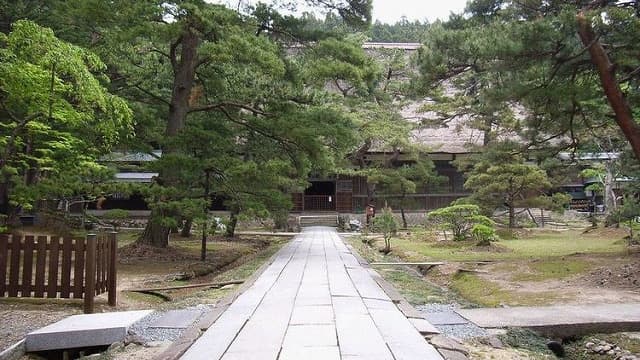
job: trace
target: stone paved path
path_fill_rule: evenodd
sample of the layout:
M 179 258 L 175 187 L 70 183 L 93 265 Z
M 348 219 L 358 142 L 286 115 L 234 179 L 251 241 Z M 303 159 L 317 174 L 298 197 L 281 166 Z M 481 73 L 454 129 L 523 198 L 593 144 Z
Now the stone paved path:
M 363 268 L 332 228 L 315 227 L 306 229 L 279 253 L 275 260 L 248 290 L 238 297 L 220 317 L 194 344 L 181 358 L 187 360 L 205 359 L 210 360 L 340 360 L 418 360 L 442 359 L 438 352 L 425 340 L 372 278 L 367 268 Z

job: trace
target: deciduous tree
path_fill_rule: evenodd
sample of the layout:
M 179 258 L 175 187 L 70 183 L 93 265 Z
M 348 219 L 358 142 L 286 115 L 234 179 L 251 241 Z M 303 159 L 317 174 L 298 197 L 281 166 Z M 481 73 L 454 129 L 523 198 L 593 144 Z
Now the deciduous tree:
M 81 185 L 83 181 L 69 182 L 60 181 L 71 175 L 94 173 L 104 171 L 96 162 L 97 158 L 108 151 L 122 138 L 130 135 L 132 128 L 132 113 L 124 100 L 109 93 L 105 86 L 109 81 L 104 75 L 105 65 L 95 54 L 55 38 L 52 30 L 38 26 L 32 22 L 22 20 L 14 23 L 9 34 L 0 34 L 0 129 L 3 135 L 0 141 L 0 205 L 3 213 L 13 216 L 21 209 L 30 209 L 36 200 L 45 197 L 67 195 L 80 190 L 72 185 Z

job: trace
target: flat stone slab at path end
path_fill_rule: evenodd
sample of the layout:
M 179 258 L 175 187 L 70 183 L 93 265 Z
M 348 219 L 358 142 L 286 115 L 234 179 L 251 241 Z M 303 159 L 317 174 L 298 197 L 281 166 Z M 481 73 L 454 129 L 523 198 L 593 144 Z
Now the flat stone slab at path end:
M 460 315 L 481 327 L 488 328 L 521 327 L 533 329 L 551 337 L 567 337 L 597 332 L 607 332 L 640 331 L 640 303 L 631 303 L 629 304 L 595 304 L 556 306 L 528 307 L 493 308 L 456 310 Z
M 25 348 L 27 352 L 44 351 L 109 345 L 124 340 L 130 326 L 153 312 L 152 310 L 143 310 L 139 311 L 133 311 L 76 315 L 72 316 L 27 334 L 25 341 Z
M 463 318 L 459 315 L 454 312 L 439 312 L 435 313 L 428 313 L 424 314 L 424 318 L 429 321 L 432 325 L 461 325 L 466 324 L 469 322 Z
M 201 316 L 202 312 L 199 310 L 179 309 L 181 310 L 173 310 L 166 313 L 156 320 L 149 325 L 150 328 L 163 328 L 182 329 L 186 328 L 194 322 L 198 318 Z

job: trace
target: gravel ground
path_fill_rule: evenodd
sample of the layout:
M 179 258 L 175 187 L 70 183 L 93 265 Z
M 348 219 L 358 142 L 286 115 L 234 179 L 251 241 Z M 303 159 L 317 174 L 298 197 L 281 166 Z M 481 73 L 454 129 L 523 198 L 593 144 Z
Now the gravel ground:
M 434 325 L 443 335 L 461 340 L 466 340 L 478 337 L 485 337 L 489 335 L 485 330 L 473 324 L 469 323 L 464 325 Z
M 450 312 L 454 312 L 461 307 L 456 303 L 448 304 L 442 304 L 433 303 L 429 304 L 419 305 L 415 308 L 422 313 L 433 313 Z
M 434 325 L 443 335 L 461 340 L 465 340 L 477 337 L 484 337 L 489 335 L 485 330 L 469 322 L 467 324 L 459 325 Z M 446 313 L 444 312 L 452 313 L 460 307 L 456 304 L 426 304 L 424 305 L 416 306 L 416 309 L 423 314 L 432 313 Z
M 26 334 L 72 315 L 80 313 L 77 309 L 66 309 L 62 311 L 44 310 L 18 310 L 15 306 L 4 304 L 0 304 L 0 352 L 16 343 L 24 338 Z M 135 342 L 148 343 L 152 342 L 173 341 L 180 337 L 185 329 L 161 328 L 149 328 L 149 325 L 165 314 L 166 312 L 156 311 L 133 325 L 129 331 L 130 335 Z M 199 305 L 187 309 L 200 311 L 200 315 L 198 319 L 204 314 L 211 309 L 211 306 L 205 305 Z
M 0 307 L 0 352 L 11 346 L 25 337 L 27 333 L 38 329 L 62 319 L 77 312 L 78 311 L 54 311 L 32 310 L 22 310 L 12 309 L 11 305 L 2 304 Z
M 136 340 L 145 343 L 163 341 L 174 341 L 178 339 L 185 329 L 177 328 L 152 328 L 148 326 L 164 315 L 167 312 L 156 311 L 136 323 L 130 328 L 129 333 L 132 336 L 136 338 Z M 200 311 L 200 316 L 194 321 L 196 321 L 204 314 L 213 308 L 207 305 L 198 305 L 198 306 L 186 308 L 183 310 L 195 310 Z

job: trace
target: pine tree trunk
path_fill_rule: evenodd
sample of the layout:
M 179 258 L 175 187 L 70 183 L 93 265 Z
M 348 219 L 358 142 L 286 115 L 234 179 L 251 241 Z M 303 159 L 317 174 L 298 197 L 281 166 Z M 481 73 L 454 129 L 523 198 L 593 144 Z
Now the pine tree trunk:
M 625 136 L 635 155 L 636 159 L 640 160 L 640 125 L 634 120 L 632 111 L 630 106 L 616 79 L 615 68 L 601 42 L 595 33 L 590 21 L 582 12 L 577 15 L 578 32 L 584 46 L 588 48 L 591 60 L 596 68 L 600 78 L 600 82 L 611 108 L 615 114 L 615 120 Z
M 406 218 L 405 209 L 406 193 L 404 192 L 403 191 L 402 196 L 400 202 L 400 207 L 401 217 L 403 224 L 403 228 L 406 229 L 408 228 L 407 220 Z
M 515 209 L 513 205 L 514 204 L 508 204 L 509 210 L 509 226 L 508 224 L 509 229 L 513 229 L 515 225 Z
M 5 225 L 12 227 L 18 227 L 21 225 L 18 214 L 19 208 L 11 204 L 9 196 L 10 192 L 10 188 L 9 181 L 11 181 L 7 179 L 5 183 L 0 183 L 0 214 L 4 214 L 6 217 L 3 221 Z
M 375 184 L 370 184 L 367 180 L 366 186 L 367 196 L 367 200 L 365 206 L 366 219 L 365 228 L 370 230 L 373 224 L 373 216 L 375 216 L 375 209 L 373 214 L 369 214 L 369 207 L 370 205 L 375 207 Z
M 197 52 L 199 41 L 198 35 L 192 29 L 187 28 L 182 35 L 171 47 L 171 59 L 174 76 L 172 93 L 169 108 L 169 113 L 167 121 L 166 136 L 170 138 L 175 136 L 184 128 L 187 116 L 190 108 L 189 104 L 189 100 L 194 83 L 196 70 L 198 63 L 198 59 Z M 151 216 L 143 233 L 137 242 L 145 244 L 162 247 L 168 247 L 168 236 L 170 229 L 164 226 L 157 221 L 160 214 L 155 214 L 153 210 Z M 161 171 L 159 177 L 161 182 L 170 187 L 175 181 L 170 173 Z M 163 148 L 163 155 L 169 154 L 176 151 L 170 146 Z M 180 56 L 178 57 L 175 51 L 178 47 L 180 44 Z
M 5 180 L 5 182 L 1 183 L 0 184 L 0 214 L 3 214 L 9 216 L 10 210 L 11 208 L 9 200 L 9 186 L 8 184 L 9 180 Z
M 239 209 L 235 206 L 231 208 L 229 223 L 227 224 L 226 231 L 226 237 L 231 238 L 235 237 L 235 231 L 237 224 L 238 220 L 237 216 L 239 215 Z
M 190 237 L 193 223 L 193 221 L 192 219 L 188 219 L 184 221 L 183 228 L 182 228 L 180 236 L 186 238 Z
M 162 248 L 167 248 L 168 246 L 169 235 L 170 229 L 155 221 L 153 221 L 154 217 L 153 210 L 151 216 L 143 232 L 139 238 L 138 237 L 137 243 Z
M 613 189 L 614 181 L 615 183 L 615 178 L 611 170 L 612 164 L 608 163 L 606 165 L 606 172 L 604 184 L 604 195 L 605 213 L 609 214 L 617 208 L 616 194 Z

